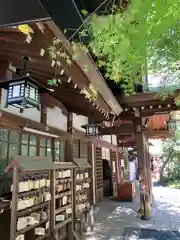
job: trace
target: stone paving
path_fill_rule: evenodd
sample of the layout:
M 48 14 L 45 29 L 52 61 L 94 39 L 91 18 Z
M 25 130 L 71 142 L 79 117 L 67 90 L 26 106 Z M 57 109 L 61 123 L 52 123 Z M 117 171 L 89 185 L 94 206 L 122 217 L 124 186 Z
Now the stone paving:
M 100 209 L 96 216 L 96 223 L 94 232 L 88 233 L 86 237 L 87 240 L 109 240 L 130 239 L 134 240 L 137 239 L 180 239 L 180 236 L 178 237 L 180 229 L 180 190 L 177 190 L 164 187 L 154 187 L 153 191 L 154 199 L 153 207 L 152 216 L 151 220 L 147 221 L 140 220 L 138 216 L 137 211 L 139 208 L 139 193 L 133 203 L 127 202 L 119 202 L 114 200 L 108 199 L 103 201 L 100 205 Z M 129 231 L 134 232 L 137 228 L 137 233 L 141 228 L 150 229 L 155 229 L 150 231 L 157 234 L 157 231 L 153 230 L 165 230 L 176 231 L 170 238 L 169 232 L 167 231 L 167 234 L 165 238 L 149 236 L 149 238 L 145 237 L 143 238 L 143 233 L 141 238 L 134 235 L 130 237 L 126 237 L 123 235 Z

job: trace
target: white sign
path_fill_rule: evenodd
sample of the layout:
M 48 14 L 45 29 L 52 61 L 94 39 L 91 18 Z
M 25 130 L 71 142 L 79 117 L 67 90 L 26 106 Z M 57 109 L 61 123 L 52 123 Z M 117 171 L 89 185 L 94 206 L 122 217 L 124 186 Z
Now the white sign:
M 112 164 L 113 173 L 116 173 L 115 161 L 113 161 Z
M 122 161 L 120 163 L 122 168 L 123 166 L 124 168 L 124 159 L 119 160 Z

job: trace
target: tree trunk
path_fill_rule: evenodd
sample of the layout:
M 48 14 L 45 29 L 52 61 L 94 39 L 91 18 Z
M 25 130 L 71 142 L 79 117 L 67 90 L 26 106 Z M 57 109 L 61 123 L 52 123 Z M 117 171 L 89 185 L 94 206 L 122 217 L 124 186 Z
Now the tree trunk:
M 163 164 L 160 170 L 160 182 L 163 182 L 164 180 L 164 175 L 163 175 L 165 167 L 166 167 L 168 163 L 171 159 L 172 153 L 173 153 L 173 149 L 171 149 L 167 158 L 163 163 Z

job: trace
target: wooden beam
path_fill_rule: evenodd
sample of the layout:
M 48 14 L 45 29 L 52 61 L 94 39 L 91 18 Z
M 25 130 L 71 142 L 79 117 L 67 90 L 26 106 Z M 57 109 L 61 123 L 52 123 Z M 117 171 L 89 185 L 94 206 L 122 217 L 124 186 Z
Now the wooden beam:
M 120 143 L 117 145 L 120 147 L 135 147 L 136 146 L 136 142 L 134 141 L 130 142 Z
M 36 75 L 47 82 L 47 77 L 52 78 L 55 72 L 55 68 L 51 66 L 51 60 L 46 56 L 40 57 L 40 51 L 42 47 L 45 51 L 52 45 L 52 41 L 54 37 L 54 34 L 47 24 L 44 24 L 44 34 L 39 30 L 35 23 L 29 25 L 34 30 L 34 34 L 32 34 L 32 42 L 29 44 L 25 42 L 26 37 L 20 32 L 12 32 L 10 28 L 9 31 L 4 31 L 0 32 L 0 39 L 2 44 L 0 44 L 0 51 L 2 55 L 14 65 L 15 64 L 21 67 L 23 64 L 22 56 L 27 55 L 31 58 L 32 62 L 29 63 L 29 68 L 33 73 L 33 69 L 35 74 Z M 72 62 L 69 66 L 63 58 L 59 61 L 61 61 L 61 65 L 65 72 L 67 76 L 72 78 L 73 83 L 78 85 L 79 89 L 88 88 L 90 83 L 85 73 L 77 66 L 76 62 Z M 111 109 L 101 96 L 100 94 L 96 101 L 97 105 L 101 108 L 106 112 L 110 112 Z M 9 42 L 7 39 L 15 39 Z M 39 70 L 40 76 L 37 75 Z
M 68 77 L 64 75 L 59 77 L 62 79 L 63 84 L 59 84 L 58 91 L 59 93 L 61 90 L 61 94 L 59 94 L 57 98 L 61 101 L 62 101 L 62 96 L 66 95 L 68 96 L 67 98 L 69 102 L 73 105 L 73 103 L 77 105 L 82 105 L 83 101 L 86 105 L 84 108 L 90 107 L 94 111 L 98 112 L 99 115 L 102 115 L 94 108 L 96 107 L 92 107 L 92 103 L 88 103 L 90 102 L 85 98 L 83 94 L 81 96 L 79 88 L 74 89 L 74 83 L 68 83 Z M 33 73 L 31 75 L 35 80 L 39 79 L 40 82 L 47 87 L 51 87 L 47 85 L 47 81 L 48 79 L 52 79 L 54 76 L 53 68 L 49 67 L 46 62 L 42 63 L 43 64 L 38 64 L 35 62 L 29 62 L 28 67 L 29 71 Z M 99 106 L 108 112 L 107 105 L 104 101 L 100 96 L 97 96 L 96 102 L 98 106 Z M 20 54 L 18 58 L 18 59 L 13 60 L 14 66 L 21 68 L 22 68 L 23 65 L 23 61 Z M 77 100 L 76 98 L 75 102 L 72 102 L 72 100 L 75 96 L 74 95 L 76 95 Z M 72 98 L 69 96 L 70 91 L 73 94 Z M 9 59 L 10 60 L 14 59 L 14 58 L 13 54 Z M 4 56 L 8 56 L 5 54 L 4 52 Z M 57 89 L 53 87 L 56 91 Z M 17 58 L 17 54 L 15 54 L 16 56 Z
M 141 117 L 145 118 L 146 117 L 150 117 L 154 115 L 159 115 L 171 113 L 169 112 L 172 111 L 180 110 L 180 106 L 178 106 L 175 104 L 174 103 L 169 106 L 168 104 L 164 105 L 163 106 L 164 102 L 162 104 L 158 104 L 162 106 L 160 107 L 158 107 L 156 102 L 156 106 L 150 108 L 150 106 L 146 107 L 142 110 L 140 111 L 141 115 Z M 125 111 L 118 116 L 117 119 L 122 120 L 127 120 L 131 121 L 135 120 L 136 116 L 135 118 L 134 112 L 130 109 L 131 110 Z
M 123 124 L 118 127 L 109 127 L 101 128 L 100 131 L 100 135 L 112 135 L 127 134 L 132 134 L 134 132 L 134 128 L 132 124 Z
M 134 95 L 127 97 L 116 96 L 118 101 L 120 102 L 123 109 L 127 108 L 131 108 L 131 109 L 135 107 L 139 108 L 139 107 L 143 106 L 145 107 L 163 105 L 174 104 L 174 97 L 180 94 L 180 89 L 177 89 L 174 95 L 170 95 L 166 100 L 163 100 L 161 96 L 160 96 L 156 93 L 138 93 Z
M 132 134 L 122 134 L 124 135 L 119 135 L 117 136 L 118 140 L 123 141 L 124 140 L 129 141 L 130 140 L 134 140 L 134 135 Z
M 26 127 L 34 129 L 42 132 L 46 132 L 52 134 L 57 135 L 65 139 L 67 139 L 69 138 L 69 134 L 66 132 L 49 126 L 48 128 L 49 128 L 47 132 L 46 127 L 48 127 L 44 124 L 39 123 L 35 121 L 29 119 L 16 115 L 9 112 L 3 111 L 1 111 L 0 120 L 5 121 L 9 121 L 7 122 L 11 123 L 12 127 L 19 128 L 19 129 L 23 129 L 23 127 Z

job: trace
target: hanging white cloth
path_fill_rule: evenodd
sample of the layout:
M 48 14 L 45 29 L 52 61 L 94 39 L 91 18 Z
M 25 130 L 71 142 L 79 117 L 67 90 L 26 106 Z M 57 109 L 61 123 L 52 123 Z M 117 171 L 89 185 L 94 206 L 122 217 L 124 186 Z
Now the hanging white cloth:
M 131 162 L 129 162 L 129 181 L 132 181 L 136 180 L 136 169 L 135 162 L 133 161 Z

